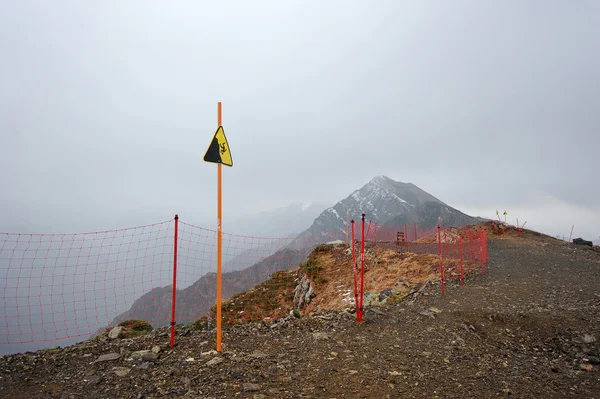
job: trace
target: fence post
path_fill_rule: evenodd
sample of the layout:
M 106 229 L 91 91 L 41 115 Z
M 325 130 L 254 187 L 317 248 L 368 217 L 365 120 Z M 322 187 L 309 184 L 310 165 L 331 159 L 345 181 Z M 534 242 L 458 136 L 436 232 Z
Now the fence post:
M 484 230 L 482 230 L 481 235 L 483 253 L 483 257 L 482 261 L 484 264 L 486 269 L 489 267 L 488 256 L 488 249 L 487 236 L 487 232 Z
M 472 245 L 473 233 L 474 232 L 470 231 L 468 232 L 469 236 L 469 244 L 472 261 L 473 264 L 475 264 L 474 252 L 473 249 Z
M 364 213 L 361 215 L 362 219 L 362 229 L 361 234 L 362 232 L 361 245 L 361 278 L 360 301 L 360 307 L 359 322 L 363 321 L 362 320 L 363 308 L 364 286 L 364 274 L 365 254 L 364 250 L 365 228 L 365 215 Z
M 408 238 L 407 230 L 407 226 L 408 225 L 404 224 L 404 237 L 406 250 L 407 252 L 409 251 Z
M 462 235 L 460 235 L 460 284 L 461 286 L 464 285 L 464 280 L 463 261 L 463 242 Z
M 483 239 L 483 231 L 480 231 L 479 236 L 480 254 L 480 259 L 482 270 L 482 274 L 484 274 L 485 266 L 484 256 Z
M 377 241 L 377 223 L 375 223 L 374 226 L 374 247 L 376 247 Z
M 442 293 L 443 294 L 445 290 L 444 274 L 443 265 L 442 252 L 441 231 L 439 224 L 438 225 L 438 244 L 439 248 L 440 266 L 441 287 Z
M 177 270 L 177 258 L 178 236 L 178 215 L 176 214 L 174 218 L 174 252 L 173 268 L 172 301 L 172 310 L 170 328 L 171 326 L 170 337 L 170 348 L 174 347 L 175 340 L 176 308 L 176 292 Z
M 356 316 L 358 322 L 359 312 L 358 287 L 357 282 L 357 268 L 355 248 L 355 242 L 354 219 L 351 222 L 351 231 L 352 247 L 351 245 L 352 255 L 353 270 L 354 280 L 354 288 L 355 304 Z

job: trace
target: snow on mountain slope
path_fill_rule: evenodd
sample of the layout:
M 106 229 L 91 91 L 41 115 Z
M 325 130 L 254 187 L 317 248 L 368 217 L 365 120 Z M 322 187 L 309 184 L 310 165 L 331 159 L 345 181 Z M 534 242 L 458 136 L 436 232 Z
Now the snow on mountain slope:
M 398 182 L 386 176 L 377 176 L 361 188 L 356 190 L 347 197 L 331 207 L 323 211 L 315 220 L 312 226 L 301 235 L 317 235 L 335 231 L 345 231 L 347 211 L 350 219 L 354 218 L 357 222 L 361 214 L 365 214 L 367 219 L 381 225 L 388 224 L 419 222 L 430 225 L 433 218 L 436 222 L 438 216 L 458 224 L 476 223 L 477 219 L 464 214 L 448 205 L 411 183 Z

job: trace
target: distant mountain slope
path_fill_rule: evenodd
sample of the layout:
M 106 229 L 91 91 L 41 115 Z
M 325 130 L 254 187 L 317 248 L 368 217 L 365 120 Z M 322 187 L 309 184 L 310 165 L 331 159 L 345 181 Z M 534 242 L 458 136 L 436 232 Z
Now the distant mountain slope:
M 467 215 L 453 208 L 441 203 L 431 202 L 427 202 L 416 208 L 414 213 L 410 214 L 401 214 L 383 224 L 384 227 L 388 228 L 397 227 L 399 230 L 405 224 L 410 224 L 417 223 L 421 230 L 426 230 L 435 227 L 439 221 L 442 225 L 456 227 L 460 227 L 485 221 L 486 219 Z
M 222 278 L 222 298 L 226 299 L 237 293 L 245 291 L 270 278 L 271 274 L 276 271 L 295 268 L 308 256 L 308 249 L 302 250 L 281 249 L 274 254 L 245 269 L 223 273 Z M 182 290 L 177 290 L 176 312 L 178 324 L 187 324 L 207 314 L 216 301 L 216 273 L 212 272 L 203 276 L 192 285 Z M 169 325 L 171 316 L 171 304 L 172 286 L 155 288 L 137 299 L 129 310 L 114 318 L 109 326 L 115 326 L 121 321 L 131 319 L 140 319 L 150 322 L 154 327 Z
M 397 182 L 386 176 L 377 176 L 360 188 L 338 203 L 322 212 L 310 228 L 303 232 L 301 236 L 319 235 L 335 231 L 346 231 L 346 210 L 348 209 L 351 218 L 357 219 L 364 212 L 367 219 L 379 224 L 393 226 L 416 222 L 421 224 L 420 228 L 432 228 L 437 222 L 439 216 L 446 225 L 451 226 L 457 223 L 461 225 L 477 223 L 484 219 L 469 216 L 449 206 L 437 198 L 411 183 Z

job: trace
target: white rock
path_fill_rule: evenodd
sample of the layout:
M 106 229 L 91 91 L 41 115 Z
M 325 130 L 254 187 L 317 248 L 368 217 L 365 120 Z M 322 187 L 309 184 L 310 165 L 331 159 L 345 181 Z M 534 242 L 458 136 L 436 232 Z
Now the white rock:
M 119 326 L 114 328 L 109 331 L 108 336 L 109 338 L 114 339 L 118 338 L 118 337 L 121 332 L 123 328 L 122 326 Z
M 120 354 L 116 353 L 110 353 L 108 354 L 102 355 L 94 362 L 99 362 L 115 360 L 119 359 L 121 356 Z
M 206 366 L 213 366 L 219 364 L 223 362 L 223 358 L 220 357 L 216 357 L 206 363 Z
M 596 339 L 593 335 L 587 334 L 585 334 L 583 338 L 584 343 L 592 343 L 596 341 Z
M 132 353 L 131 356 L 134 359 L 156 359 L 158 358 L 158 354 L 150 350 L 141 350 Z
M 129 373 L 131 369 L 130 368 L 122 367 L 116 367 L 114 370 L 115 374 L 120 377 L 124 377 L 125 376 Z

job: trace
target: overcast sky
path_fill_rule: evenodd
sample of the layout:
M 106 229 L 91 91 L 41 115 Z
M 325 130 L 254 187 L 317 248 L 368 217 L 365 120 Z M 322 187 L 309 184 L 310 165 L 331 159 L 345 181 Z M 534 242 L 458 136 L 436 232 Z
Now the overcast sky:
M 223 124 L 233 155 L 234 168 L 224 167 L 224 228 L 237 217 L 299 201 L 337 202 L 378 174 L 413 183 L 454 207 L 492 218 L 497 208 L 531 225 L 566 233 L 574 223 L 578 232 L 600 237 L 600 165 L 600 1 L 585 1 L 279 1 L 162 2 L 154 1 L 2 1 L 0 20 L 0 230 L 78 231 L 120 227 L 169 219 L 178 212 L 187 222 L 216 224 L 216 166 L 201 160 L 216 128 L 216 102 L 223 102 Z

